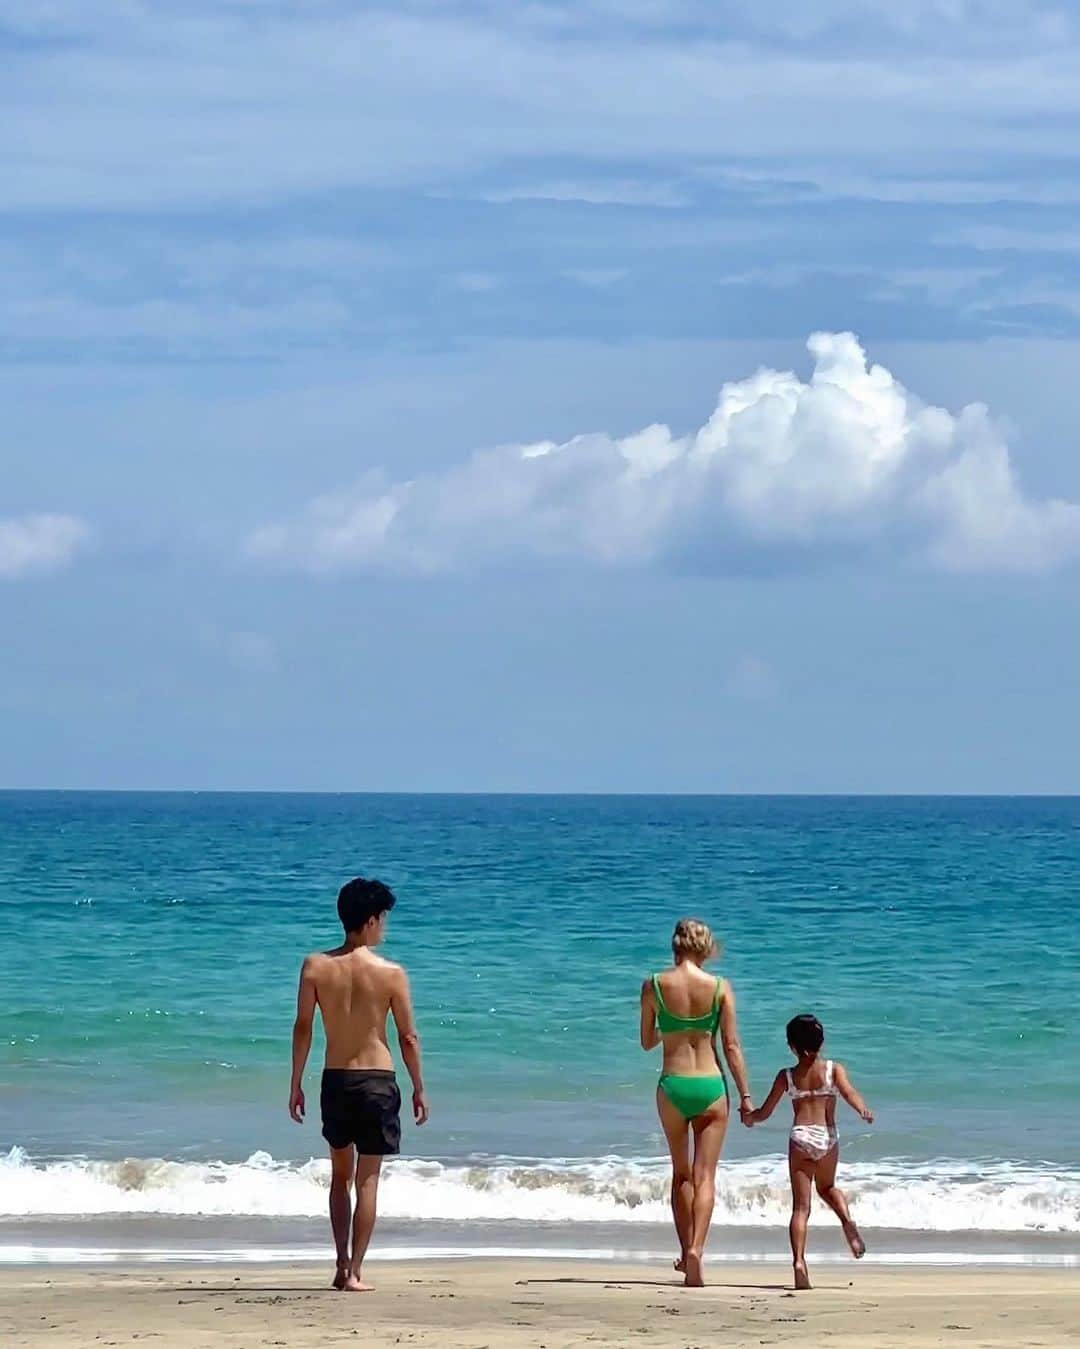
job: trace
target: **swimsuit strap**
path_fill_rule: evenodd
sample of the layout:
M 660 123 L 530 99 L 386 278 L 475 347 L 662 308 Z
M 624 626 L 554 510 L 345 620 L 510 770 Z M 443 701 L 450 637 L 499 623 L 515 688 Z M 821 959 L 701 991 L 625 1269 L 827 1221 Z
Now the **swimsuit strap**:
M 657 1021 L 661 1033 L 669 1033 L 689 1031 L 709 1031 L 715 1034 L 719 1021 L 719 1010 L 722 999 L 721 980 L 717 977 L 711 1008 L 699 1016 L 685 1017 L 672 1013 L 665 1004 L 660 985 L 660 975 L 655 973 L 650 977 L 657 1005 Z

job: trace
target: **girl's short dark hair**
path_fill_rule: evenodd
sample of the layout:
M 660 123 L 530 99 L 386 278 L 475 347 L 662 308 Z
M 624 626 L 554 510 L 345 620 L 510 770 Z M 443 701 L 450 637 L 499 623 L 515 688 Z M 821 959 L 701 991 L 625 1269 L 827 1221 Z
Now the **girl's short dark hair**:
M 395 897 L 390 889 L 378 880 L 357 877 L 345 884 L 340 890 L 337 903 L 338 916 L 346 933 L 355 932 L 363 928 L 370 919 L 378 917 L 394 908 Z
M 786 1028 L 787 1042 L 796 1052 L 816 1053 L 821 1047 L 824 1039 L 824 1030 L 820 1021 L 811 1014 L 800 1014 L 789 1021 Z

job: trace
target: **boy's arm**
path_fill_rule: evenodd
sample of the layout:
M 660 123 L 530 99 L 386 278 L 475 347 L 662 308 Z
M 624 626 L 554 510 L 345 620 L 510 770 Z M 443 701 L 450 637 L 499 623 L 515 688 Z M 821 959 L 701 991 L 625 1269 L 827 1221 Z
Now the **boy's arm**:
M 317 1003 L 317 992 L 312 970 L 312 962 L 309 956 L 304 962 L 301 969 L 297 1000 L 297 1011 L 292 1034 L 292 1068 L 289 1099 L 289 1114 L 295 1122 L 302 1123 L 305 1115 L 306 1105 L 302 1085 L 302 1079 L 311 1048 L 314 1016 Z
M 734 992 L 729 981 L 725 980 L 720 1010 L 719 1030 L 724 1056 L 735 1080 L 740 1099 L 739 1110 L 741 1119 L 752 1110 L 747 1071 L 738 1033 Z
M 650 1051 L 658 1045 L 661 1039 L 656 1022 L 656 1009 L 655 998 L 650 978 L 646 979 L 642 985 L 640 1003 L 640 1042 L 643 1050 Z
M 759 1108 L 748 1113 L 745 1123 L 752 1125 L 763 1122 L 769 1118 L 786 1092 L 786 1073 L 782 1070 L 777 1073 L 769 1093 L 765 1100 Z
M 874 1119 L 873 1114 L 851 1082 L 842 1064 L 834 1062 L 834 1082 L 840 1094 L 853 1110 L 867 1123 L 873 1123 Z
M 416 1025 L 408 979 L 404 969 L 399 968 L 395 975 L 391 999 L 391 1012 L 396 1027 L 400 1052 L 413 1086 L 412 1100 L 414 1119 L 417 1125 L 425 1124 L 429 1116 L 429 1109 L 422 1077 L 420 1042 Z

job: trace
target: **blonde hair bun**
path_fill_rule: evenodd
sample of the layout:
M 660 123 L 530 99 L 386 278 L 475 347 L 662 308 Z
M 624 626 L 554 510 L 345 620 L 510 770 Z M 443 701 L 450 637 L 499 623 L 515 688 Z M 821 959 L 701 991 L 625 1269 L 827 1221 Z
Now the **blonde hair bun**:
M 672 939 L 672 949 L 676 956 L 691 956 L 704 959 L 716 954 L 719 949 L 709 925 L 695 918 L 683 918 L 676 923 Z

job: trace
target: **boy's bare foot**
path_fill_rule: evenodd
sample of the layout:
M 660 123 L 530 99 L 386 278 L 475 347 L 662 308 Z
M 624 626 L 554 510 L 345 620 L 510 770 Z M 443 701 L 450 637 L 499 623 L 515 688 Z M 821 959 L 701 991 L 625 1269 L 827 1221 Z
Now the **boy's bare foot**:
M 850 1221 L 843 1223 L 843 1231 L 854 1258 L 861 1259 L 865 1253 L 865 1244 L 855 1223 Z
M 345 1280 L 343 1287 L 344 1291 L 356 1293 L 364 1293 L 374 1291 L 374 1286 L 366 1283 L 362 1282 L 359 1276 L 350 1273 Z
M 343 1290 L 348 1276 L 347 1268 L 343 1267 L 337 1267 L 332 1283 L 332 1288 L 338 1291 Z
M 702 1260 L 700 1253 L 687 1250 L 683 1262 L 683 1271 L 685 1275 L 684 1287 L 704 1287 Z
M 794 1286 L 796 1290 L 808 1290 L 812 1287 L 809 1277 L 807 1268 L 804 1262 L 796 1262 L 794 1265 Z

